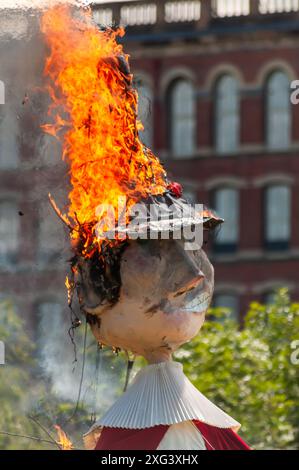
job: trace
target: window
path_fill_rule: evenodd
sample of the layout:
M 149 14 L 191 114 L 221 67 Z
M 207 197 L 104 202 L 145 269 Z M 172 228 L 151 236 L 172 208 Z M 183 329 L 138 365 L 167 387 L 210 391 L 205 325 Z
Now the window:
M 268 80 L 266 93 L 267 107 L 266 117 L 267 137 L 267 147 L 271 150 L 280 150 L 289 148 L 291 139 L 291 116 L 290 93 L 290 83 L 286 73 L 279 71 L 272 73 Z
M 41 158 L 41 163 L 45 166 L 58 166 L 58 165 L 62 166 L 62 159 L 61 157 L 62 153 L 62 149 L 61 144 L 58 140 L 54 139 L 48 134 L 44 133 L 41 137 L 39 144 L 39 154 Z
M 218 17 L 229 17 L 236 16 L 249 15 L 250 9 L 249 0 L 212 0 L 212 6 L 214 14 Z
M 20 218 L 18 212 L 17 204 L 12 201 L 0 201 L 0 261 L 3 261 L 4 263 L 8 263 L 14 260 L 18 251 Z
M 275 185 L 267 188 L 265 194 L 265 236 L 266 246 L 271 249 L 288 249 L 291 232 L 291 192 L 289 187 L 284 185 Z
M 0 169 L 12 169 L 17 167 L 18 161 L 18 154 L 17 131 L 17 122 L 15 117 L 11 111 L 6 109 L 3 105 L 0 109 Z
M 199 21 L 201 14 L 201 1 L 193 1 L 187 0 L 189 1 L 183 1 L 167 2 L 165 5 L 165 21 L 168 23 L 178 22 L 182 22 Z
M 4 82 L 0 80 L 0 105 L 4 105 L 5 103 L 5 87 Z
M 139 133 L 141 140 L 146 147 L 152 148 L 153 142 L 153 95 L 151 87 L 142 82 L 137 85 L 138 97 L 138 118 L 142 123 L 145 129 Z
M 157 7 L 155 3 L 151 4 L 137 5 L 129 6 L 125 6 L 120 9 L 121 17 L 121 25 L 125 26 L 125 25 L 129 26 L 150 25 L 155 24 L 157 20 Z
M 230 318 L 237 320 L 238 320 L 239 316 L 239 299 L 237 295 L 231 294 L 219 294 L 215 296 L 214 305 L 214 307 L 218 307 L 226 308 L 230 310 Z
M 283 12 L 298 11 L 299 7 L 299 1 L 297 0 L 259 0 L 259 12 L 262 14 L 282 13 Z
M 113 13 L 112 9 L 106 8 L 102 8 L 104 9 L 98 9 L 93 11 L 93 18 L 96 23 L 100 26 L 111 26 L 113 23 Z
M 195 116 L 196 112 L 195 101 L 195 96 L 193 86 L 191 80 L 179 79 L 173 83 L 170 89 L 170 134 L 171 152 L 174 157 L 182 158 L 194 155 L 195 149 L 195 130 L 196 120 Z
M 216 110 L 215 114 L 216 150 L 218 154 L 225 154 L 235 152 L 238 150 L 239 142 L 239 130 L 240 126 L 239 105 L 239 92 L 237 80 L 230 75 L 223 75 L 218 81 L 216 87 Z
M 214 247 L 216 251 L 222 252 L 235 250 L 239 239 L 239 191 L 233 188 L 222 188 L 215 191 L 214 198 L 214 203 L 215 209 L 218 215 L 226 221 L 221 226 L 218 233 L 215 238 Z
M 273 289 L 272 291 L 269 291 L 265 293 L 264 292 L 263 299 L 264 304 L 268 306 L 271 305 L 275 304 L 276 297 L 276 293 Z

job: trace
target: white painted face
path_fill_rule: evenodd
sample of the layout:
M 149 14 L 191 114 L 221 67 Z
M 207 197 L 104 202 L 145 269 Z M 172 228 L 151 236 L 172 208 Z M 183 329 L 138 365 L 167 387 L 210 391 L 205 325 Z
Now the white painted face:
M 96 339 L 104 344 L 121 348 L 143 356 L 150 362 L 159 362 L 169 359 L 173 351 L 196 335 L 204 321 L 205 313 L 211 301 L 214 282 L 213 269 L 206 255 L 202 250 L 190 251 L 184 251 L 184 241 L 170 240 L 147 240 L 145 241 L 131 241 L 122 256 L 120 272 L 121 276 L 121 287 L 119 300 L 114 306 L 108 305 L 95 307 L 90 295 L 86 296 L 82 290 L 82 301 L 85 310 L 96 316 L 97 321 L 91 323 L 91 327 Z

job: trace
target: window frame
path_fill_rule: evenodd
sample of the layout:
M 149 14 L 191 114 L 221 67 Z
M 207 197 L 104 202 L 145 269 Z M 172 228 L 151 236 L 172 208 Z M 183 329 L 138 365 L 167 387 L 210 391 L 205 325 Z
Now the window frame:
M 18 211 L 18 204 L 16 199 L 8 197 L 3 197 L 5 198 L 0 198 L 0 217 L 1 215 L 1 206 L 6 204 L 14 206 L 14 210 L 9 212 L 14 215 L 15 219 L 14 220 L 16 227 L 16 233 L 14 234 L 15 240 L 15 245 L 13 249 L 10 248 L 5 250 L 2 254 L 0 250 L 0 259 L 1 263 L 5 266 L 15 265 L 17 262 L 20 249 L 20 244 L 21 224 L 20 217 Z M 4 235 L 9 243 L 10 243 L 13 237 L 8 234 Z M 5 243 L 5 237 L 4 239 L 4 245 Z
M 167 94 L 167 110 L 168 146 L 171 157 L 174 159 L 182 160 L 194 157 L 196 153 L 197 149 L 197 109 L 196 92 L 193 80 L 189 77 L 179 76 L 172 80 L 168 87 Z M 190 130 L 190 148 L 187 152 L 181 151 L 176 151 L 173 149 L 177 148 L 173 139 L 173 134 L 177 135 L 178 132 L 174 130 L 174 124 L 179 127 L 180 120 L 178 117 L 173 115 L 174 104 L 174 100 L 173 95 L 177 86 L 182 83 L 189 84 L 191 92 L 193 96 L 190 102 L 192 109 L 192 111 L 188 117 L 190 120 L 191 125 Z M 186 116 L 184 119 L 187 120 Z
M 212 307 L 213 308 L 223 308 L 230 309 L 230 307 L 226 307 L 225 305 L 221 305 L 217 306 L 216 304 L 217 302 L 217 298 L 222 297 L 229 297 L 233 298 L 236 302 L 236 310 L 231 309 L 231 312 L 229 316 L 229 319 L 233 319 L 237 321 L 238 323 L 240 320 L 240 307 L 241 301 L 239 293 L 237 293 L 233 291 L 221 291 L 215 293 L 213 302 Z
M 290 186 L 284 183 L 277 182 L 267 185 L 264 189 L 263 200 L 264 222 L 264 232 L 263 236 L 264 240 L 264 246 L 266 250 L 273 251 L 284 251 L 290 248 L 292 229 L 292 190 Z M 288 200 L 289 204 L 288 209 L 288 230 L 289 234 L 287 239 L 280 238 L 282 239 L 277 238 L 277 240 L 272 240 L 268 238 L 268 232 L 267 234 L 268 226 L 268 198 L 269 190 L 277 188 L 284 188 L 288 190 Z
M 145 130 L 143 131 L 139 131 L 139 136 L 142 143 L 147 147 L 153 149 L 154 147 L 155 136 L 154 121 L 154 91 L 152 86 L 149 80 L 144 79 L 141 75 L 139 78 L 137 73 L 136 81 L 134 86 L 138 94 L 138 112 L 137 119 L 141 121 L 144 126 Z M 141 106 L 140 106 L 142 95 L 139 90 L 143 88 L 149 90 L 149 100 L 150 104 L 149 109 L 149 113 L 146 120 L 150 122 L 145 122 L 140 113 Z M 149 142 L 143 141 L 143 135 L 146 134 L 149 136 Z
M 238 152 L 240 148 L 241 138 L 241 102 L 240 85 L 239 80 L 233 73 L 229 72 L 223 72 L 217 79 L 214 86 L 214 126 L 214 146 L 215 152 L 217 156 L 222 156 L 239 153 Z M 220 88 L 223 82 L 226 78 L 231 78 L 235 83 L 235 88 L 236 108 L 234 116 L 235 122 L 234 126 L 235 140 L 235 145 L 231 147 L 227 146 L 227 148 L 221 146 L 220 143 L 221 142 L 220 135 L 220 123 L 222 124 L 224 121 L 222 116 L 223 115 L 219 116 Z M 225 116 L 231 119 L 232 113 L 230 109 L 230 112 Z M 229 123 L 232 124 L 233 120 Z M 227 134 L 227 131 L 224 132 Z
M 216 201 L 217 193 L 221 191 L 229 190 L 233 190 L 237 195 L 236 202 L 237 200 L 236 209 L 237 210 L 236 217 L 236 241 L 221 242 L 217 236 L 217 232 L 213 242 L 213 249 L 214 253 L 218 254 L 231 253 L 235 253 L 238 249 L 240 238 L 240 190 L 235 187 L 226 185 L 215 188 L 212 194 L 212 203 L 214 208 L 216 212 L 219 216 L 224 218 L 224 224 L 225 222 L 225 214 L 220 213 L 216 206 Z M 221 230 L 221 224 L 218 233 L 219 234 Z
M 293 123 L 292 108 L 290 98 L 291 92 L 290 85 L 291 81 L 288 74 L 283 68 L 277 68 L 271 71 L 268 75 L 265 82 L 264 93 L 264 109 L 265 115 L 264 119 L 265 133 L 265 141 L 266 147 L 269 152 L 282 152 L 290 149 L 292 142 L 292 127 Z M 287 89 L 288 91 L 288 98 L 287 102 L 288 104 L 287 108 L 288 112 L 285 116 L 286 116 L 288 125 L 287 133 L 288 133 L 286 145 L 278 145 L 270 141 L 272 136 L 274 135 L 278 142 L 284 140 L 280 138 L 277 140 L 277 128 L 273 124 L 273 120 L 277 115 L 270 106 L 270 90 L 271 82 L 275 77 L 275 75 L 283 75 L 288 81 L 289 85 Z M 278 114 L 280 123 L 279 127 L 281 130 L 281 124 L 283 121 L 281 117 L 283 112 L 279 108 Z M 273 107 L 277 106 L 274 102 Z M 272 124 L 274 128 L 272 131 Z M 281 136 L 281 132 L 279 135 Z

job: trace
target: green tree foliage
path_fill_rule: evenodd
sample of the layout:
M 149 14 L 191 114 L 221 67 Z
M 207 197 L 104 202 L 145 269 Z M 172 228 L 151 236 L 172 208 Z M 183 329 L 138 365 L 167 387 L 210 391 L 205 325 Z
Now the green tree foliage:
M 299 364 L 291 360 L 293 342 L 299 339 L 299 304 L 291 304 L 287 291 L 281 290 L 272 306 L 266 306 L 256 303 L 251 304 L 242 328 L 230 319 L 229 312 L 224 309 L 214 309 L 210 311 L 206 323 L 197 337 L 178 351 L 176 359 L 183 362 L 185 372 L 200 391 L 221 408 L 242 423 L 241 434 L 250 445 L 257 449 L 278 449 L 299 448 Z M 64 402 L 51 391 L 51 384 L 37 373 L 37 365 L 34 359 L 34 346 L 25 333 L 23 322 L 15 313 L 9 302 L 0 304 L 0 338 L 6 345 L 6 366 L 0 366 L 0 398 L 1 402 L 0 431 L 22 434 L 47 439 L 47 435 L 28 418 L 28 414 L 34 414 L 41 423 L 56 437 L 53 428 L 53 424 L 60 424 L 69 435 L 77 448 L 82 448 L 82 435 L 90 425 L 91 415 L 94 410 L 93 406 L 84 406 L 84 393 L 74 415 L 74 403 Z M 122 357 L 112 360 L 114 369 L 107 368 L 101 384 L 101 373 L 96 395 L 99 402 L 110 394 L 108 377 L 115 375 L 119 381 L 119 394 L 124 383 L 125 361 Z M 40 443 L 23 438 L 0 435 L 0 449 L 37 449 L 56 448 L 53 444 Z M 91 337 L 88 341 L 86 361 L 94 361 L 95 341 Z M 103 359 L 107 356 L 108 352 L 103 352 Z M 295 358 L 299 358 L 299 354 L 295 354 Z
M 22 320 L 15 314 L 12 304 L 8 301 L 0 302 L 0 339 L 5 343 L 5 365 L 0 365 L 0 399 L 1 403 L 0 422 L 0 431 L 46 438 L 45 435 L 41 436 L 40 430 L 30 421 L 26 415 L 27 411 L 31 406 L 31 402 L 34 401 L 38 389 L 34 390 L 32 386 L 32 372 L 34 367 L 33 352 L 33 346 L 24 331 L 24 326 Z M 44 442 L 42 446 L 38 442 L 27 439 L 13 437 L 0 434 L 0 449 L 11 449 L 18 448 L 27 449 L 50 448 Z
M 222 409 L 242 423 L 241 434 L 250 445 L 257 449 L 278 449 L 299 448 L 299 364 L 292 363 L 291 356 L 294 351 L 292 347 L 293 341 L 299 340 L 299 304 L 291 303 L 286 290 L 280 290 L 273 305 L 266 306 L 253 302 L 245 318 L 243 329 L 229 318 L 229 312 L 223 309 L 215 309 L 211 311 L 205 324 L 198 336 L 177 353 L 178 359 L 183 362 L 185 372 L 198 389 Z
M 94 421 L 109 405 L 114 396 L 120 394 L 124 383 L 125 375 L 125 361 L 123 356 L 118 357 L 109 350 L 97 351 L 97 345 L 91 333 L 87 329 L 86 347 L 84 347 L 84 328 L 76 333 L 76 340 L 77 356 L 81 358 L 81 363 L 78 367 L 78 398 L 77 402 L 62 400 L 53 389 L 50 377 L 45 376 L 38 363 L 35 344 L 29 338 L 25 331 L 25 325 L 23 319 L 15 313 L 12 303 L 4 300 L 0 305 L 0 339 L 5 345 L 5 365 L 0 365 L 0 397 L 1 405 L 0 420 L 0 449 L 56 449 L 55 442 L 49 443 L 19 437 L 21 435 L 34 437 L 46 440 L 51 440 L 45 431 L 49 432 L 54 440 L 59 440 L 54 426 L 58 425 L 70 436 L 75 448 L 83 448 L 83 434 L 87 431 Z M 82 369 L 82 358 L 85 354 L 85 373 L 81 375 Z M 19 436 L 10 436 L 1 432 L 15 434 Z M 80 381 L 82 377 L 81 391 L 79 396 Z M 67 334 L 64 341 L 69 341 Z M 33 416 L 37 423 L 29 417 Z

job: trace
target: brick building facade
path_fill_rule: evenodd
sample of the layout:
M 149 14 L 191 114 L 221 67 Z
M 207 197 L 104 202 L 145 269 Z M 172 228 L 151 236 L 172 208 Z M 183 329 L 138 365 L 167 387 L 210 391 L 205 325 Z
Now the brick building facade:
M 290 83 L 299 77 L 299 1 L 289 0 L 163 1 L 103 3 L 94 8 L 95 20 L 102 25 L 121 22 L 126 25 L 125 48 L 131 55 L 131 64 L 140 93 L 140 113 L 145 124 L 144 139 L 163 160 L 171 176 L 182 183 L 190 198 L 216 208 L 227 221 L 226 225 L 209 243 L 210 256 L 215 266 L 216 278 L 215 304 L 231 306 L 236 315 L 242 315 L 251 299 L 265 299 L 277 286 L 288 286 L 294 299 L 299 297 L 299 107 L 290 103 Z M 48 191 L 52 192 L 61 205 L 66 191 L 66 167 L 59 162 L 59 148 L 40 131 L 35 116 L 46 113 L 47 103 L 41 103 L 36 95 L 24 100 L 27 92 L 41 85 L 44 50 L 38 34 L 28 18 L 12 13 L 7 24 L 1 15 L 0 51 L 0 79 L 6 86 L 6 105 L 0 105 L 0 297 L 12 299 L 20 313 L 35 323 L 36 316 L 47 316 L 49 310 L 59 316 L 64 314 L 66 302 L 64 282 L 69 254 L 67 236 L 46 204 Z M 24 28 L 30 32 L 33 38 L 23 42 Z M 20 31 L 18 39 L 13 20 Z
M 256 1 L 206 0 L 202 1 L 159 1 L 114 3 L 95 8 L 95 19 L 99 22 L 123 23 L 127 28 L 125 47 L 131 56 L 131 64 L 141 96 L 140 112 L 147 130 L 145 138 L 164 161 L 169 173 L 183 184 L 189 197 L 214 208 L 227 220 L 227 224 L 209 245 L 210 255 L 215 266 L 216 280 L 215 304 L 229 306 L 238 314 L 242 314 L 251 299 L 270 300 L 274 289 L 280 286 L 288 286 L 294 298 L 299 298 L 299 107 L 290 103 L 291 83 L 299 77 L 299 3 L 295 1 Z

